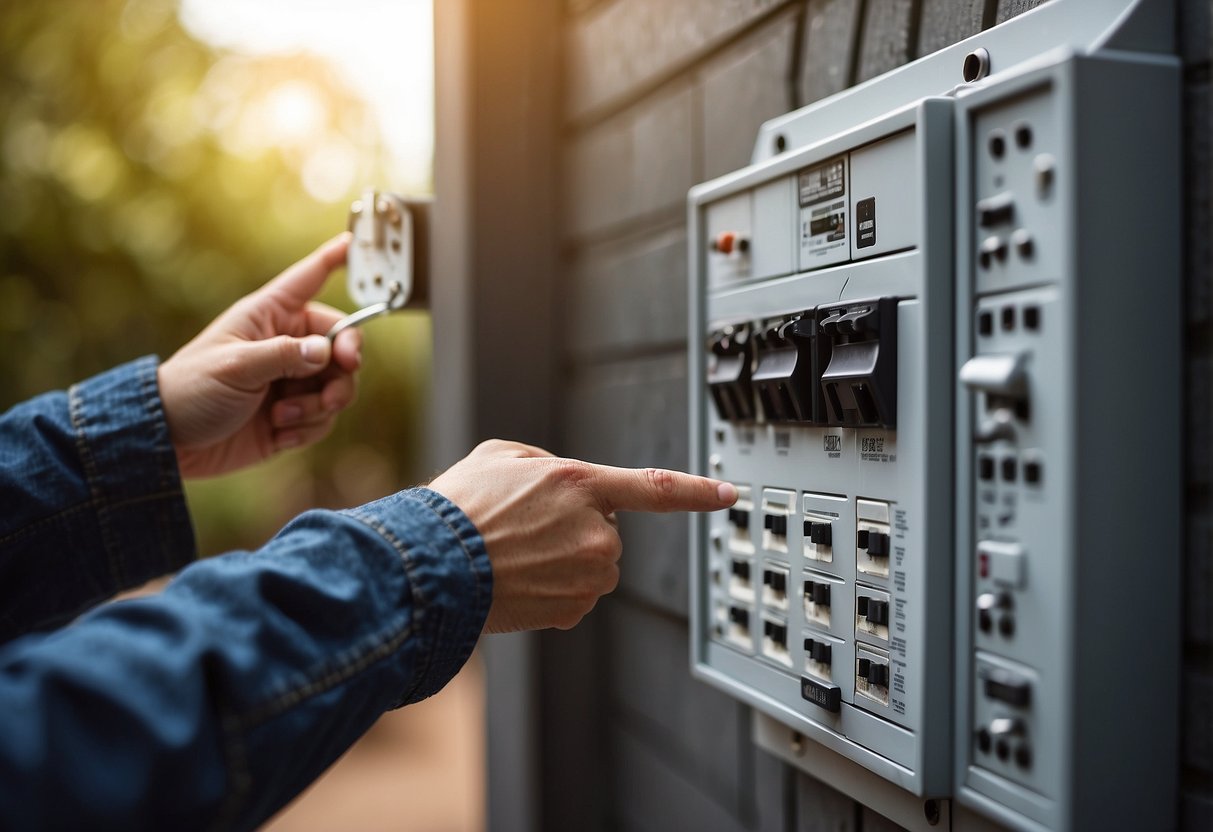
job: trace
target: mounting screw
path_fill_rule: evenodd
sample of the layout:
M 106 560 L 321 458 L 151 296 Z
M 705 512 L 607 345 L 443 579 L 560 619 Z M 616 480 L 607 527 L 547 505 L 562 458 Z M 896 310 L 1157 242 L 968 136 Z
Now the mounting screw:
M 782 134 L 776 134 L 774 141 L 774 146 L 777 153 L 785 152 L 787 145 L 786 137 Z
M 793 753 L 799 756 L 803 754 L 805 749 L 804 742 L 804 737 L 798 732 L 793 732 L 790 741 L 790 747 Z
M 934 826 L 939 823 L 941 816 L 941 811 L 939 801 L 935 799 L 930 799 L 924 802 L 924 814 L 929 825 Z
M 987 50 L 979 47 L 965 56 L 962 66 L 962 77 L 966 83 L 971 83 L 987 76 L 990 71 L 990 56 Z

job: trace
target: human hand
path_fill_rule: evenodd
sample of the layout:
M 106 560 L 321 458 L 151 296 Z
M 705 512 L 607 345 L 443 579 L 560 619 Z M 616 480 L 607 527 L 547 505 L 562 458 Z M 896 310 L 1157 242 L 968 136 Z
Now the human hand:
M 493 599 L 484 632 L 491 633 L 552 627 L 571 629 L 592 609 L 599 597 L 614 590 L 619 580 L 618 560 L 623 549 L 614 515 L 617 510 L 660 512 L 718 510 L 733 505 L 738 495 L 733 485 L 669 470 L 617 468 L 558 458 L 537 447 L 490 439 L 430 483 L 429 487 L 451 500 L 469 517 L 485 541 L 493 572 Z
M 201 477 L 226 473 L 267 458 L 279 450 L 312 444 L 329 433 L 337 413 L 355 400 L 355 374 L 361 362 L 361 333 L 353 328 L 342 331 L 331 345 L 323 334 L 344 315 L 333 308 L 311 301 L 332 271 L 345 262 L 350 234 L 342 233 L 256 291 L 238 301 L 158 368 L 158 380 L 168 426 L 183 477 Z

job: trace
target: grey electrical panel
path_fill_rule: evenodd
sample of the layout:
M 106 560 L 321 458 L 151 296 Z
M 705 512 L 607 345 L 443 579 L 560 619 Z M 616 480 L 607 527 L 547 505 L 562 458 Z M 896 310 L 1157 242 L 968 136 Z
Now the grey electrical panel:
M 1179 456 L 1178 69 L 1160 45 L 1156 3 L 1055 3 L 889 77 L 811 108 L 764 126 L 752 166 L 697 187 L 690 194 L 692 462 L 698 470 L 736 483 L 742 497 L 731 510 L 691 521 L 692 661 L 696 674 L 747 702 L 799 742 L 815 743 L 805 769 L 865 772 L 839 785 L 862 801 L 871 777 L 924 805 L 957 802 L 944 816 L 957 829 L 971 816 L 1019 829 L 1154 828 L 1173 803 L 1178 671 Z M 1074 23 L 1049 50 L 1047 23 Z

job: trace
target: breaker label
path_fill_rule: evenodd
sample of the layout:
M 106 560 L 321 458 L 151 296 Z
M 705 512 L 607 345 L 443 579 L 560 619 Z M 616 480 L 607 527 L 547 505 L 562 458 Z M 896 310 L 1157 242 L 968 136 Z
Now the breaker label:
M 889 463 L 895 463 L 897 457 L 895 452 L 886 452 L 886 441 L 884 436 L 875 436 L 871 437 L 860 437 L 860 449 L 861 459 L 866 462 Z
M 842 454 L 842 436 L 839 434 L 825 434 L 823 438 L 823 451 L 828 458 L 835 459 L 840 458 Z

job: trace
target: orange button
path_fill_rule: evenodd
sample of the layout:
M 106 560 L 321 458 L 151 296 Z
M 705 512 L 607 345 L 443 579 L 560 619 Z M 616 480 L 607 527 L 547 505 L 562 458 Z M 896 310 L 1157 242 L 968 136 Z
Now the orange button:
M 726 254 L 732 253 L 736 240 L 736 233 L 726 231 L 717 235 L 712 244 L 713 250 Z

